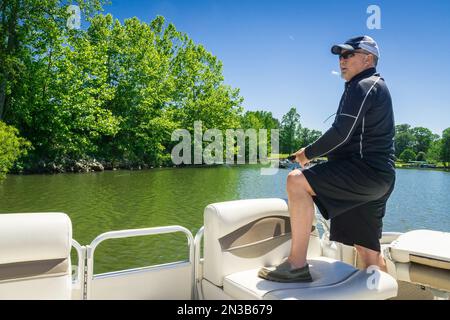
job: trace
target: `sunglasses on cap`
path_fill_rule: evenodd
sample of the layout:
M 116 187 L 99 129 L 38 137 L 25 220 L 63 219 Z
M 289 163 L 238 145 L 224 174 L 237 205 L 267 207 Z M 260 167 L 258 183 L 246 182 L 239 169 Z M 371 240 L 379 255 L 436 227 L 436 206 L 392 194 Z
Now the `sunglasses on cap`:
M 346 51 L 346 52 L 339 54 L 339 60 L 343 59 L 345 60 L 349 58 L 352 58 L 356 54 L 358 53 L 367 55 L 369 54 L 364 52 L 358 51 Z

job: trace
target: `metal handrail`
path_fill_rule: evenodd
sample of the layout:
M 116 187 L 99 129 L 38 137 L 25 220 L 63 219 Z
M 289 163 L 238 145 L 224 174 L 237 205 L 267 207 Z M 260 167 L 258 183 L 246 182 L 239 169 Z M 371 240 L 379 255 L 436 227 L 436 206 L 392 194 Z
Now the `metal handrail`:
M 90 245 L 86 246 L 87 266 L 87 279 L 88 283 L 87 288 L 87 297 L 89 300 L 91 293 L 91 288 L 90 281 L 93 280 L 94 274 L 94 254 L 95 250 L 99 244 L 106 240 L 111 239 L 126 238 L 142 236 L 155 235 L 179 232 L 184 233 L 187 237 L 189 249 L 189 261 L 192 265 L 192 276 L 193 282 L 195 277 L 194 244 L 194 239 L 192 233 L 184 227 L 176 225 L 171 226 L 157 227 L 137 229 L 132 229 L 116 231 L 112 231 L 101 234 L 92 241 Z M 192 297 L 194 294 L 194 285 L 192 285 L 191 292 Z
M 81 284 L 83 283 L 84 285 L 84 273 L 85 253 L 85 247 L 81 246 L 75 239 L 72 239 L 72 247 L 76 250 L 78 258 L 77 275 L 75 282 L 75 288 L 79 289 Z
M 201 257 L 200 256 L 201 241 L 202 241 L 204 233 L 204 226 L 202 226 L 198 231 L 195 236 L 194 241 L 194 251 L 195 249 L 194 259 L 195 264 L 194 271 L 194 294 L 195 292 L 194 298 L 198 300 L 203 300 L 203 292 L 199 290 L 202 289 L 201 283 L 199 283 L 200 281 L 199 271 L 200 261 Z

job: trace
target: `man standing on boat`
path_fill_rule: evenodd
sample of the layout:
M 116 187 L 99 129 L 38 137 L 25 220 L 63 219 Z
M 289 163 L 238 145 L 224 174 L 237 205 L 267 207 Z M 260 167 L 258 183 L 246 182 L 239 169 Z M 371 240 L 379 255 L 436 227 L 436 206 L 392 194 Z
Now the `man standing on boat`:
M 395 128 L 391 97 L 384 80 L 375 69 L 380 55 L 377 43 L 369 36 L 351 38 L 343 44 L 332 46 L 331 52 L 339 57 L 341 76 L 346 80 L 345 87 L 332 127 L 313 143 L 295 153 L 296 159 L 303 167 L 316 157 L 328 156 L 328 162 L 316 165 L 303 171 L 295 170 L 290 173 L 287 179 L 288 204 L 291 222 L 292 240 L 290 256 L 278 266 L 260 269 L 259 276 L 268 280 L 284 282 L 311 281 L 306 255 L 314 213 L 314 202 L 326 219 L 331 219 L 330 239 L 355 247 L 366 268 L 375 265 L 386 272 L 385 262 L 380 253 L 380 240 L 382 232 L 382 219 L 385 213 L 386 203 L 395 185 L 394 140 Z

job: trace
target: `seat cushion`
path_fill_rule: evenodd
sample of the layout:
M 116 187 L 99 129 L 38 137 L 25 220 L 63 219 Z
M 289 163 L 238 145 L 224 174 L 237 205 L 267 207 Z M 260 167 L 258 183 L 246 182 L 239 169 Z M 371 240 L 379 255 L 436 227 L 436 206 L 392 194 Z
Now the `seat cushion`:
M 309 259 L 310 271 L 313 278 L 313 282 L 285 283 L 274 282 L 261 279 L 257 275 L 258 269 L 248 270 L 231 274 L 224 278 L 224 292 L 236 299 L 293 299 L 297 300 L 324 299 L 385 299 L 397 296 L 397 284 L 396 280 L 386 273 L 375 270 L 372 272 L 361 271 L 348 264 L 330 258 L 322 257 Z
M 15 281 L 0 283 L 0 300 L 71 300 L 71 275 L 68 274 L 51 277 L 34 278 L 21 281 Z
M 450 233 L 428 230 L 415 230 L 403 234 L 390 244 L 390 253 L 391 257 L 394 262 L 407 263 L 411 262 L 437 268 L 450 270 Z

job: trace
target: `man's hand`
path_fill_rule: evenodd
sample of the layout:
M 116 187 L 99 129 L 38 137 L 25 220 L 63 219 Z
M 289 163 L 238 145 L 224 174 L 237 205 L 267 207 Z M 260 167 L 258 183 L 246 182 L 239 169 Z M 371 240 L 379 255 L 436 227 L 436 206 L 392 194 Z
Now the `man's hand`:
M 307 164 L 311 161 L 306 157 L 305 152 L 305 148 L 302 148 L 295 153 L 296 157 L 295 161 L 296 161 L 304 168 L 306 164 Z

